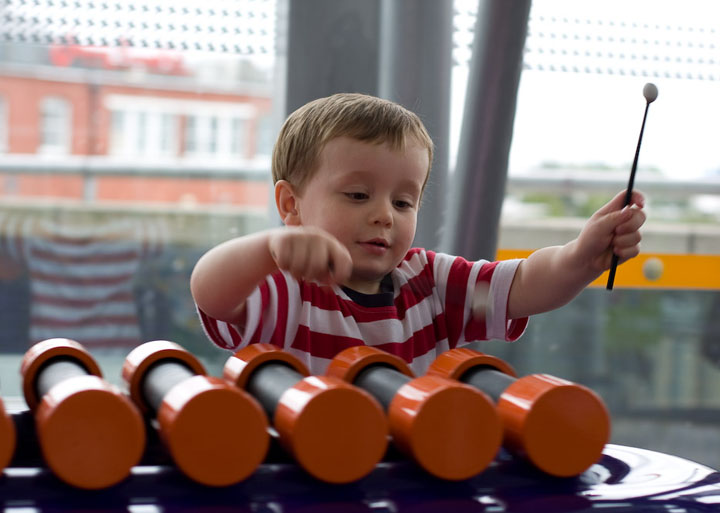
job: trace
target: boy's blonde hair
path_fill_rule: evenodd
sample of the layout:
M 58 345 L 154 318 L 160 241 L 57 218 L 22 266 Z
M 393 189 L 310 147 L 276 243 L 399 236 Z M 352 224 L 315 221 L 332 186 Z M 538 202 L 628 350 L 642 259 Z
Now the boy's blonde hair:
M 428 177 L 433 157 L 433 143 L 422 122 L 416 114 L 393 102 L 368 95 L 353 93 L 341 93 L 309 102 L 291 114 L 282 127 L 273 150 L 272 163 L 273 181 L 286 180 L 300 190 L 317 169 L 317 159 L 325 144 L 335 138 L 345 136 L 361 141 L 380 144 L 387 143 L 395 150 L 402 150 L 409 141 L 415 141 L 427 148 L 429 158 Z

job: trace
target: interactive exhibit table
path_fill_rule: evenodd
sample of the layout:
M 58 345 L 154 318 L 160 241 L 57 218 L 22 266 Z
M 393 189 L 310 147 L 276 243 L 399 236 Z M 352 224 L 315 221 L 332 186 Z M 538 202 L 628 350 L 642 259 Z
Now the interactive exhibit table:
M 90 354 L 74 341 L 54 338 L 34 346 L 24 357 L 21 372 L 27 409 L 7 411 L 0 401 L 0 511 L 17 513 L 74 511 L 121 512 L 446 512 L 720 512 L 720 472 L 672 455 L 606 443 L 610 424 L 602 400 L 583 386 L 545 375 L 517 377 L 509 365 L 491 356 L 465 349 L 448 351 L 435 361 L 426 376 L 416 377 L 400 359 L 370 348 L 348 348 L 332 361 L 326 376 L 311 376 L 295 357 L 263 343 L 241 350 L 227 361 L 222 379 L 206 376 L 203 366 L 190 354 L 172 342 L 156 341 L 141 345 L 129 354 L 123 372 L 127 393 L 105 382 Z

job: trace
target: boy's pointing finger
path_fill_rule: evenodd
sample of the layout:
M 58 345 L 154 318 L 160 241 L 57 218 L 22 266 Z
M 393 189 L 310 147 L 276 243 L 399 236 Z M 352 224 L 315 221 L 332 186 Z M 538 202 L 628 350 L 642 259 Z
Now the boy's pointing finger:
M 350 278 L 352 271 L 352 260 L 348 251 L 340 242 L 335 241 L 335 244 L 332 245 L 330 249 L 329 260 L 331 274 L 335 282 L 342 283 Z

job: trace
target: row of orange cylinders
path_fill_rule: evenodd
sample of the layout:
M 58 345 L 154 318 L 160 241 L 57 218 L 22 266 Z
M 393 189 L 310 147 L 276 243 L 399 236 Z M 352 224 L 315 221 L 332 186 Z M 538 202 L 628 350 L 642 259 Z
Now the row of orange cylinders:
M 445 480 L 463 480 L 479 474 L 494 460 L 501 446 L 543 472 L 560 478 L 580 475 L 599 459 L 610 434 L 609 416 L 601 399 L 587 387 L 548 375 L 536 374 L 518 378 L 512 367 L 496 357 L 465 348 L 444 352 L 432 363 L 426 375 L 417 378 L 401 358 L 368 346 L 351 347 L 336 355 L 324 376 L 313 376 L 294 355 L 268 344 L 253 344 L 235 353 L 225 364 L 222 378 L 209 376 L 198 358 L 171 341 L 154 341 L 140 345 L 128 354 L 122 372 L 126 392 L 105 381 L 95 360 L 79 343 L 66 339 L 50 339 L 32 346 L 21 363 L 24 397 L 34 416 L 38 443 L 45 463 L 58 478 L 75 487 L 89 489 L 105 488 L 121 482 L 141 460 L 146 447 L 146 420 L 155 427 L 175 465 L 190 479 L 208 486 L 228 486 L 248 478 L 265 459 L 273 436 L 299 465 L 313 477 L 329 483 L 348 483 L 365 477 L 382 459 L 391 443 L 430 474 Z M 0 470 L 10 463 L 16 443 L 15 425 L 0 403 Z

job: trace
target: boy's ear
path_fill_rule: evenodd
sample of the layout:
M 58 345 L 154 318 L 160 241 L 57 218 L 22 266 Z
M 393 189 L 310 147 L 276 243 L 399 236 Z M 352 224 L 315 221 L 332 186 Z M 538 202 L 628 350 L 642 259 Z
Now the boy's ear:
M 275 185 L 275 199 L 278 212 L 284 224 L 289 225 L 300 225 L 300 218 L 298 204 L 298 197 L 294 187 L 290 182 L 283 180 L 278 180 Z

